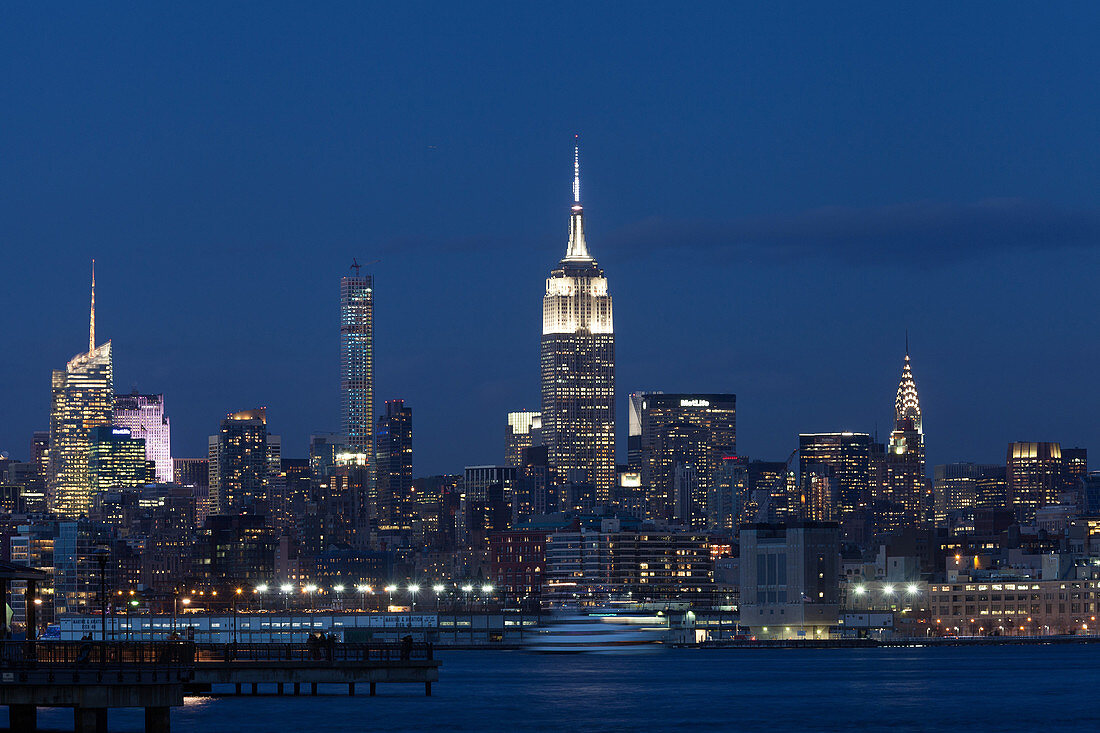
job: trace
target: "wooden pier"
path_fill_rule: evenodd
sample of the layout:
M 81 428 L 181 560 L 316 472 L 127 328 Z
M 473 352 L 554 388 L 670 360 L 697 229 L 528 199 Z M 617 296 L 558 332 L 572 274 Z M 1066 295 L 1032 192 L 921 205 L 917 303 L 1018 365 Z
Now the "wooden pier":
M 78 642 L 45 642 L 5 641 L 0 644 L 0 705 L 8 706 L 11 730 L 34 731 L 37 727 L 37 707 L 68 707 L 74 709 L 74 728 L 79 733 L 106 732 L 107 711 L 111 708 L 136 707 L 145 709 L 146 730 L 152 733 L 167 733 L 170 729 L 170 707 L 183 705 L 183 685 L 191 680 L 194 670 L 194 647 L 186 642 L 160 642 L 138 643 L 82 641 Z
M 318 684 L 345 684 L 349 695 L 356 694 L 357 686 L 366 685 L 373 697 L 379 684 L 423 683 L 426 696 L 431 694 L 432 683 L 438 680 L 439 661 L 435 659 L 430 643 L 382 643 L 346 644 L 333 641 L 308 644 L 249 644 L 199 645 L 185 641 L 141 642 L 94 641 L 0 642 L 0 705 L 8 705 L 12 731 L 35 731 L 38 707 L 68 707 L 74 709 L 74 727 L 77 733 L 106 733 L 109 708 L 145 708 L 146 733 L 170 733 L 170 708 L 182 705 L 185 694 L 210 694 L 214 685 L 230 685 L 236 694 L 259 694 L 262 686 L 274 685 L 276 694 L 302 694 L 304 685 L 311 695 L 318 695 Z
M 426 695 L 430 696 L 432 683 L 438 680 L 439 661 L 434 658 L 432 645 L 425 643 L 351 643 L 321 642 L 316 644 L 292 644 L 284 643 L 201 645 L 198 649 L 191 689 L 207 691 L 214 685 L 233 685 L 236 694 L 259 694 L 261 685 L 274 685 L 275 693 L 281 695 L 290 690 L 295 694 L 302 694 L 303 685 L 308 685 L 309 694 L 318 695 L 318 684 L 345 684 L 349 695 L 355 695 L 359 685 L 367 685 L 371 696 L 375 695 L 378 684 L 423 683 Z

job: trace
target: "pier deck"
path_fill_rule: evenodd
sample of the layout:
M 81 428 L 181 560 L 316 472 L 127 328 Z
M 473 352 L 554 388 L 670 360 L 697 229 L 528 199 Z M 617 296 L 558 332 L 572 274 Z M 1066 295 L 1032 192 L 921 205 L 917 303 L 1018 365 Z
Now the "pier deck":
M 374 696 L 377 684 L 423 683 L 426 695 L 430 695 L 432 683 L 438 680 L 439 666 L 430 644 L 386 643 L 248 644 L 198 645 L 185 641 L 143 642 L 107 641 L 50 642 L 0 641 L 0 705 L 8 705 L 12 730 L 35 731 L 38 707 L 72 707 L 76 733 L 105 733 L 108 708 L 144 707 L 147 733 L 170 733 L 170 707 L 181 706 L 187 692 L 210 692 L 213 684 L 232 685 L 238 695 L 248 688 L 256 695 L 261 685 L 276 685 L 277 694 L 284 694 L 288 685 L 297 695 L 305 684 L 312 695 L 318 694 L 318 684 L 346 684 L 349 695 L 355 695 L 357 685 L 369 685 L 369 693 Z

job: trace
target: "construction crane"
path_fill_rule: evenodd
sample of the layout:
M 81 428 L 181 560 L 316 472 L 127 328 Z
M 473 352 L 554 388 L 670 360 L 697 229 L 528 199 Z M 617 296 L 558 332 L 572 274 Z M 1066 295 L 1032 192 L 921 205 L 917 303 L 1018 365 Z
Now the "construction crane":
M 361 267 L 368 267 L 377 264 L 381 262 L 380 258 L 361 265 L 357 261 L 357 259 L 353 257 L 353 262 L 349 269 L 354 270 L 356 278 L 359 276 Z

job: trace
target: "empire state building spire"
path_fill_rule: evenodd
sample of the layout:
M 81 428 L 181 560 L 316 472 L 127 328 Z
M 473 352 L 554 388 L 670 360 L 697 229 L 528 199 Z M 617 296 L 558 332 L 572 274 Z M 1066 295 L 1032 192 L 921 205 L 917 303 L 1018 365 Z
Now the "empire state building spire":
M 899 385 L 895 404 L 896 418 L 899 430 L 904 419 L 912 419 L 914 429 L 918 432 L 922 432 L 921 413 L 917 391 L 911 370 L 910 359 L 907 347 L 902 375 Z
M 574 150 L 574 171 L 573 188 L 574 202 L 571 208 L 569 241 L 565 261 L 593 261 L 588 251 L 584 231 L 583 208 L 580 201 L 579 142 L 576 142 Z M 579 135 L 574 137 L 579 140 Z

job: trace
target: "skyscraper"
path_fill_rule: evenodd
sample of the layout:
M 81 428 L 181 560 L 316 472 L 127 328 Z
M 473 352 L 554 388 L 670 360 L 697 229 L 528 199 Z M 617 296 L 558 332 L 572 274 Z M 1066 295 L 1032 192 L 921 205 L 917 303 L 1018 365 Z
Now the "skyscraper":
M 171 455 L 170 432 L 170 422 L 164 411 L 164 394 L 142 395 L 135 391 L 127 395 L 115 395 L 113 424 L 130 430 L 134 438 L 142 438 L 145 442 L 146 458 L 155 464 L 156 482 L 167 483 L 173 481 L 173 467 Z
M 803 489 L 803 507 L 813 506 L 815 516 L 829 515 L 829 511 L 825 504 L 830 503 L 834 506 L 832 515 L 842 522 L 867 505 L 869 494 L 869 467 L 871 447 L 871 437 L 863 433 L 832 433 L 800 434 L 799 458 Z M 811 470 L 815 464 L 827 465 L 831 471 Z M 824 496 L 822 487 L 826 484 L 825 479 L 829 479 L 828 483 L 831 496 Z
M 146 448 L 144 439 L 133 436 L 129 428 L 105 425 L 92 429 L 89 456 L 89 465 L 91 485 L 94 492 L 115 488 L 131 488 L 143 485 L 150 479 L 147 475 Z
M 550 467 L 563 477 L 571 471 L 584 470 L 596 489 L 597 501 L 608 502 L 615 482 L 615 462 L 614 343 L 612 301 L 604 274 L 589 253 L 585 239 L 583 208 L 580 202 L 579 149 L 574 150 L 573 202 L 570 218 L 570 232 L 566 255 L 547 278 L 543 306 L 543 331 L 541 347 L 542 437 L 547 448 Z
M 377 515 L 379 524 L 384 527 L 410 527 L 415 511 L 410 505 L 413 472 L 412 457 L 412 409 L 405 406 L 404 400 L 386 400 L 385 413 L 378 418 L 376 461 L 376 475 Z
M 95 341 L 95 281 L 93 260 L 88 352 L 76 355 L 67 364 L 64 370 L 55 370 L 52 374 L 52 399 L 50 420 L 49 465 L 47 486 L 50 508 L 64 517 L 77 517 L 88 512 L 91 505 L 92 488 L 89 467 L 89 456 L 92 428 L 110 424 L 114 399 L 112 347 L 110 340 L 97 347 Z
M 518 467 L 524 465 L 524 451 L 534 445 L 542 444 L 539 434 L 541 427 L 541 413 L 533 411 L 508 412 L 505 445 L 505 465 Z
M 947 526 L 951 513 L 982 505 L 982 498 L 979 494 L 979 483 L 984 479 L 998 479 L 1003 482 L 1005 468 L 1001 466 L 966 463 L 955 463 L 934 466 L 933 492 L 934 496 L 933 507 L 936 526 Z M 1004 504 L 994 504 L 999 508 Z
M 714 474 L 724 458 L 736 456 L 736 396 L 728 393 L 674 393 L 653 392 L 630 394 L 629 444 L 634 467 L 641 472 L 642 485 L 649 493 L 651 515 L 655 518 L 677 518 L 680 522 L 702 527 L 706 496 Z M 676 487 L 679 475 L 679 493 Z
M 229 414 L 221 423 L 219 434 L 209 437 L 208 469 L 212 510 L 220 514 L 252 513 L 266 515 L 269 511 L 272 477 L 271 438 L 278 438 L 267 434 L 266 407 Z M 279 465 L 277 454 L 274 465 Z
M 929 507 L 925 473 L 925 455 L 922 425 L 922 416 L 907 348 L 902 375 L 895 400 L 895 428 L 891 435 L 885 459 L 885 481 L 881 498 L 888 503 L 888 516 L 883 528 L 892 530 L 907 526 L 918 526 L 926 520 Z
M 1037 509 L 1048 504 L 1057 503 L 1058 493 L 1063 489 L 1063 477 L 1062 454 L 1060 444 L 1055 442 L 1013 442 L 1008 445 L 1006 463 L 1007 485 L 1007 498 L 1009 506 L 1016 511 L 1017 518 L 1026 521 L 1032 520 Z
M 348 451 L 370 455 L 374 449 L 374 415 L 373 411 L 374 381 L 373 302 L 373 279 L 371 275 L 360 275 L 361 266 L 353 261 L 352 269 L 354 274 L 341 278 L 340 301 L 340 332 L 342 427 Z M 368 458 L 371 468 L 374 459 Z

